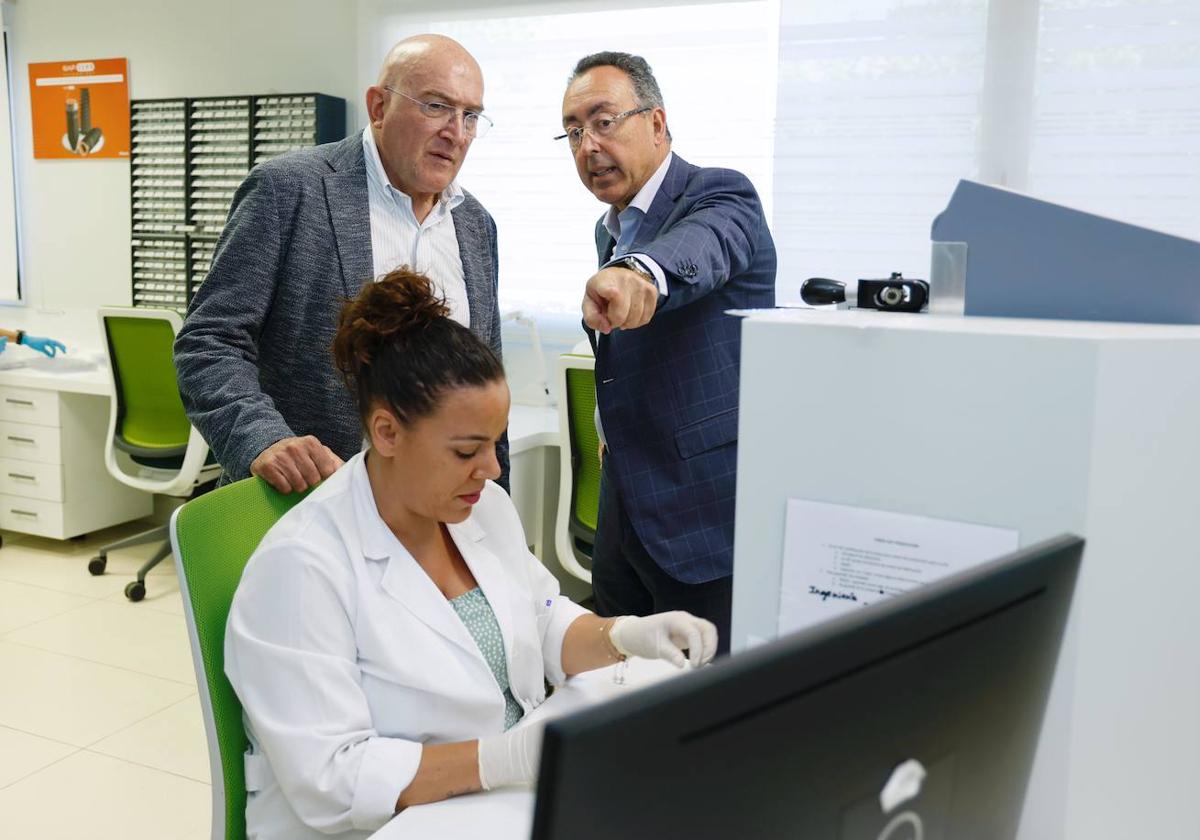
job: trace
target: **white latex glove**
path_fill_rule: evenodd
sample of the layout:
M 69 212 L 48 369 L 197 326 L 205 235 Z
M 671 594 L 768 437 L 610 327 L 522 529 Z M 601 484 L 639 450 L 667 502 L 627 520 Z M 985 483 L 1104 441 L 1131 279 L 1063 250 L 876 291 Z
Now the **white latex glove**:
M 610 629 L 610 640 L 617 651 L 626 656 L 635 656 L 652 659 L 664 659 L 681 668 L 688 661 L 695 668 L 711 661 L 716 651 L 718 634 L 714 624 L 683 611 L 674 611 L 644 617 L 624 616 L 617 618 Z M 682 650 L 688 650 L 686 660 Z
M 523 725 L 519 725 L 501 734 L 480 738 L 478 745 L 478 761 L 481 786 L 485 790 L 512 785 L 532 785 L 536 780 L 540 760 L 544 721 L 538 720 Z

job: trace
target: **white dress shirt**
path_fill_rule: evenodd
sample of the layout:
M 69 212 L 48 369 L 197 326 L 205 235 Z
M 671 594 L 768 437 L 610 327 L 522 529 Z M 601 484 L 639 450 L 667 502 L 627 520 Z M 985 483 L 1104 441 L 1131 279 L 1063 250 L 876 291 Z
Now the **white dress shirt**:
M 232 603 L 225 636 L 225 670 L 242 703 L 250 747 L 246 759 L 248 837 L 267 840 L 365 837 L 391 819 L 398 796 L 415 776 L 424 744 L 462 741 L 504 732 L 505 699 L 483 654 L 447 599 L 380 518 L 366 471 L 365 453 L 360 452 L 271 528 L 247 565 Z M 511 499 L 495 484 L 489 481 L 468 519 L 447 529 L 491 606 L 502 634 L 511 692 L 527 714 L 545 700 L 545 678 L 558 685 L 565 680 L 561 658 L 563 638 L 572 621 L 587 611 L 560 595 L 557 581 L 527 549 L 524 533 Z
M 363 132 L 363 145 L 367 171 L 373 264 L 376 280 L 402 265 L 431 278 L 438 292 L 446 298 L 452 318 L 465 326 L 470 326 L 470 314 L 461 256 L 451 211 L 465 199 L 456 179 L 444 190 L 423 222 L 418 222 L 413 211 L 411 197 L 391 185 L 383 166 L 369 125 Z

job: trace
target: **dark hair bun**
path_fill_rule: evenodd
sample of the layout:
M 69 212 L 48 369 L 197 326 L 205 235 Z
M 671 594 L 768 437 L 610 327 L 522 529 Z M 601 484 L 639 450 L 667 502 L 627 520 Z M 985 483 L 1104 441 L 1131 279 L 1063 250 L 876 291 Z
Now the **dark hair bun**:
M 377 282 L 366 284 L 357 297 L 343 306 L 333 347 L 335 362 L 345 376 L 357 376 L 363 367 L 372 364 L 387 346 L 406 343 L 449 315 L 449 309 L 444 299 L 435 294 L 431 281 L 425 276 L 402 267 L 391 272 Z
M 356 298 L 343 307 L 332 349 L 335 363 L 355 396 L 364 425 L 373 406 L 387 406 L 401 422 L 407 423 L 435 411 L 441 394 L 454 387 L 484 385 L 504 378 L 504 370 L 496 353 L 468 328 L 449 317 L 447 302 L 436 294 L 429 278 L 403 267 L 392 272 L 378 282 L 366 284 Z

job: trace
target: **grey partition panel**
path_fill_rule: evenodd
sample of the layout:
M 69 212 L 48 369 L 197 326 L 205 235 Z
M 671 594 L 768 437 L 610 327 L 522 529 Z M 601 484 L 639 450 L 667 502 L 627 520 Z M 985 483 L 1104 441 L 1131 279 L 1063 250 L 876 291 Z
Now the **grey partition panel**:
M 961 180 L 946 209 L 933 222 L 931 237 L 934 242 L 962 242 L 967 244 L 965 314 L 971 315 L 1176 324 L 1200 324 L 1200 243 L 983 184 Z

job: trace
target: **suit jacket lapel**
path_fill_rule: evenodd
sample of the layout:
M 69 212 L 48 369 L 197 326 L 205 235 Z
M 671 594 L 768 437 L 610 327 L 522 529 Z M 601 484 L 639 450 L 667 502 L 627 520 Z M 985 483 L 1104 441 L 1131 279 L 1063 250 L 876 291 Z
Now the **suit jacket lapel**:
M 485 327 L 492 315 L 489 303 L 492 299 L 491 288 L 491 274 L 487 265 L 487 250 L 484 246 L 488 241 L 488 233 L 483 215 L 475 211 L 469 198 L 451 211 L 462 264 L 472 329 L 481 335 L 488 335 Z
M 374 274 L 370 221 L 369 196 L 361 134 L 356 133 L 336 145 L 329 160 L 333 172 L 324 178 L 325 195 L 341 267 L 345 297 L 353 297 Z
M 666 220 L 677 206 L 678 199 L 685 189 L 689 170 L 693 167 L 676 154 L 673 158 L 658 192 L 653 199 L 649 209 L 638 230 L 631 251 L 636 251 L 638 245 L 655 238 Z

